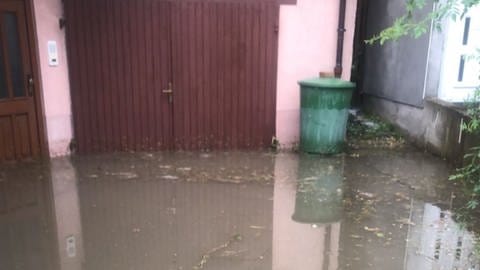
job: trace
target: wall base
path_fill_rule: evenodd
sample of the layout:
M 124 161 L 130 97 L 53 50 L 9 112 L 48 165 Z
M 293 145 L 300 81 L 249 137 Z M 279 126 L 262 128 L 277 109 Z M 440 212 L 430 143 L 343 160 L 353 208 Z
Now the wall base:
M 479 138 L 470 134 L 467 134 L 461 130 L 461 125 L 462 121 L 468 121 L 468 117 L 460 110 L 452 104 L 435 99 L 425 100 L 423 108 L 419 108 L 397 103 L 383 99 L 370 96 L 365 96 L 364 101 L 364 108 L 367 112 L 376 113 L 395 125 L 417 146 L 442 157 L 457 165 L 461 165 L 463 161 L 463 157 L 476 142 L 479 142 Z

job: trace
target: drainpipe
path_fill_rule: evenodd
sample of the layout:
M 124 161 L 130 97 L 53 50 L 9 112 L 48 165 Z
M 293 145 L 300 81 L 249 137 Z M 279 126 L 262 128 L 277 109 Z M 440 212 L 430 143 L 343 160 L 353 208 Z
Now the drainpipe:
M 340 0 L 339 19 L 337 33 L 337 43 L 336 64 L 334 71 L 335 77 L 340 78 L 342 74 L 343 70 L 342 64 L 343 56 L 343 55 L 344 34 L 346 30 L 345 27 L 346 5 L 346 0 Z

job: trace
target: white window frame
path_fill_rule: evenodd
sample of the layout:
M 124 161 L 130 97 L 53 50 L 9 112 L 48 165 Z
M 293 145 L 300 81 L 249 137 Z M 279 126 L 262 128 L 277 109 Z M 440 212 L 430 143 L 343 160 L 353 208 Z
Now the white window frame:
M 480 64 L 474 60 L 465 59 L 463 67 L 463 76 L 460 76 L 461 56 L 470 56 L 475 54 L 475 50 L 480 47 L 480 6 L 475 6 L 460 20 L 454 21 L 450 21 L 446 24 L 445 33 L 445 40 L 439 91 L 438 96 L 440 99 L 451 102 L 463 102 L 473 95 L 474 91 L 480 84 Z M 468 17 L 470 21 L 468 37 L 468 42 L 464 45 L 465 26 Z M 459 81 L 460 77 L 463 80 Z

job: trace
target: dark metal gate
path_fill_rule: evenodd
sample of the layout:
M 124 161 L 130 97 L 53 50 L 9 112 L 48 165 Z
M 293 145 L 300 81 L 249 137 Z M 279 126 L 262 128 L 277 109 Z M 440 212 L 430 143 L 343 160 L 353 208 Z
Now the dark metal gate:
M 80 153 L 137 150 L 236 148 L 254 148 L 268 145 L 275 132 L 278 6 L 276 2 L 186 0 L 174 1 L 148 0 L 66 0 L 67 35 L 76 144 Z

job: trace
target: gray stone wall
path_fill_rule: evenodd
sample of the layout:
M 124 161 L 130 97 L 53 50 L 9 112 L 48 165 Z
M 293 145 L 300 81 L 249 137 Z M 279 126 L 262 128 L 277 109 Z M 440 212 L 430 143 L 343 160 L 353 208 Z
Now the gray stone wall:
M 436 48 L 430 51 L 435 55 L 428 57 L 430 38 L 430 33 L 428 33 L 417 39 L 406 37 L 394 42 L 387 42 L 383 46 L 378 44 L 371 46 L 367 46 L 365 51 L 363 92 L 369 95 L 383 98 L 397 102 L 419 107 L 423 107 L 423 101 L 424 89 L 427 96 L 435 95 L 438 87 L 438 79 L 439 73 L 435 70 L 440 68 L 441 58 L 435 54 L 441 53 L 442 42 L 441 35 L 434 36 L 432 39 Z M 383 29 L 391 25 L 395 19 L 402 15 L 405 10 L 405 0 L 370 0 L 368 3 L 367 13 L 366 38 L 370 37 L 378 33 Z M 418 15 L 426 14 L 432 10 L 433 6 L 431 4 L 422 9 Z M 427 80 L 427 89 L 425 89 L 426 75 L 426 70 L 432 68 Z M 427 61 L 433 61 L 427 68 Z

